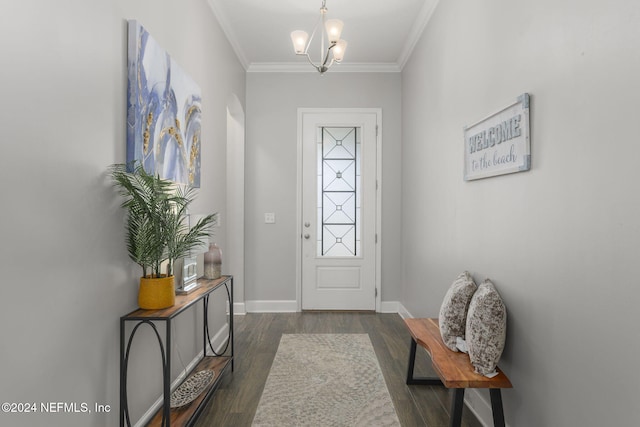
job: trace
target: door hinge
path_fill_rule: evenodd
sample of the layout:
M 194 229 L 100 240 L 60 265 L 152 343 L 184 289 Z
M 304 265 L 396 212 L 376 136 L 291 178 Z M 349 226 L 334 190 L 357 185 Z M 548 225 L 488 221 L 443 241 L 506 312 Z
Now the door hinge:
M 375 237 L 375 242 L 377 245 L 378 241 L 378 235 L 376 232 Z
M 375 291 L 375 296 L 377 299 L 378 293 L 377 287 L 376 286 Z
M 376 137 L 378 137 L 378 129 L 379 129 L 377 124 L 376 123 L 375 129 L 376 133 Z

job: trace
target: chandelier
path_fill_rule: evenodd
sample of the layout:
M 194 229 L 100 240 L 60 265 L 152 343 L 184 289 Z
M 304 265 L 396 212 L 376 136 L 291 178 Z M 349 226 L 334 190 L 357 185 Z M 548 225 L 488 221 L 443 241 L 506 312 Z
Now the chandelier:
M 305 55 L 310 63 L 321 75 L 325 72 L 335 63 L 339 63 L 342 61 L 347 45 L 345 40 L 340 39 L 343 26 L 343 22 L 338 19 L 326 19 L 327 8 L 326 7 L 326 0 L 323 0 L 320 10 L 320 18 L 310 37 L 307 32 L 301 30 L 293 31 L 291 37 L 296 55 Z M 308 52 L 311 43 L 318 30 L 319 27 L 321 30 L 320 39 L 321 37 L 319 62 L 315 63 Z M 325 51 L 325 37 L 328 44 Z

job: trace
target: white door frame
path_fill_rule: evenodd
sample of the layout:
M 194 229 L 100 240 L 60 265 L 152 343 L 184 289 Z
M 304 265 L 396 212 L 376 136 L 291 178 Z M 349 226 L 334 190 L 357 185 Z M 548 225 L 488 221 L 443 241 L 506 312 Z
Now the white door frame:
M 297 117 L 297 168 L 296 233 L 296 292 L 297 312 L 302 311 L 302 235 L 303 221 L 302 204 L 303 172 L 302 168 L 303 152 L 303 114 L 339 114 L 376 113 L 376 119 L 376 212 L 376 218 L 375 225 L 377 238 L 375 246 L 376 269 L 375 274 L 375 286 L 376 290 L 375 305 L 375 311 L 379 313 L 381 305 L 381 244 L 382 240 L 381 227 L 381 220 L 382 206 L 381 199 L 382 177 L 381 173 L 382 167 L 382 109 L 378 108 L 298 108 Z
M 224 270 L 234 276 L 234 314 L 246 314 L 244 286 L 245 260 L 245 222 L 245 112 L 236 94 L 232 94 L 228 97 L 227 110 L 227 147 L 226 160 L 227 170 L 226 175 L 227 179 L 226 198 L 227 209 L 225 221 L 227 225 L 227 256 Z

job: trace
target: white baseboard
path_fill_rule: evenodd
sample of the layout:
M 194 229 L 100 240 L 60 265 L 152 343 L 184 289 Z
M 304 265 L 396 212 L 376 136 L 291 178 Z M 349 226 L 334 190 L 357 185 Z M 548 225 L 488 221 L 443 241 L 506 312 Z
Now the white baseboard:
M 262 301 L 245 301 L 245 303 L 238 303 L 234 304 L 234 314 L 245 314 L 249 312 L 260 313 L 298 312 L 297 302 L 292 300 L 264 300 Z M 399 302 L 395 301 L 382 301 L 379 312 L 384 313 L 398 313 Z M 241 304 L 244 307 L 240 307 Z
M 297 312 L 298 308 L 297 301 L 293 300 L 270 300 L 266 301 L 245 301 L 246 308 L 246 312 L 263 313 L 282 313 Z
M 381 301 L 381 303 L 378 312 L 383 313 L 398 313 L 398 308 L 400 304 L 399 302 L 395 301 Z
M 234 311 L 234 315 L 245 315 L 247 311 L 246 310 L 246 306 L 244 302 L 239 302 L 241 303 L 234 303 L 233 305 Z
M 412 318 L 415 316 L 412 316 L 410 312 L 400 303 L 398 303 L 398 310 L 397 312 L 403 319 Z
M 220 352 L 223 350 L 228 338 L 229 324 L 224 324 L 223 326 L 210 341 L 216 352 Z M 164 402 L 162 394 L 147 411 L 146 411 L 138 422 L 134 424 L 134 427 L 141 427 L 145 426 L 162 406 Z M 185 379 L 187 372 L 189 372 L 199 363 L 203 356 L 203 351 L 200 351 L 173 382 L 170 387 L 172 391 Z
M 465 403 L 472 413 L 477 417 L 481 424 L 485 427 L 493 426 L 493 418 L 492 409 L 490 404 L 490 399 L 488 395 L 488 390 L 472 389 L 467 389 L 465 392 Z M 485 392 L 489 401 L 488 401 L 482 396 Z

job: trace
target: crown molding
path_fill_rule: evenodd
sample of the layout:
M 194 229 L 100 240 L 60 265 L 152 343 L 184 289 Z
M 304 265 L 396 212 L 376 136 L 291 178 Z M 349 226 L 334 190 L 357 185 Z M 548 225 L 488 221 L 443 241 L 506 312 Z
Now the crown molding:
M 431 2 L 425 2 L 414 22 L 398 59 L 395 63 L 351 63 L 339 64 L 331 68 L 331 72 L 355 72 L 394 73 L 402 71 L 438 5 L 440 0 L 435 0 Z M 215 0 L 207 0 L 207 2 L 242 66 L 248 72 L 317 72 L 307 63 L 288 62 L 278 63 L 270 62 L 250 63 L 240 44 L 227 15 L 217 4 Z
M 246 69 L 248 73 L 271 73 L 275 72 L 294 73 L 318 73 L 318 71 L 306 62 L 263 62 L 259 63 L 251 63 Z M 401 68 L 395 63 L 343 63 L 332 66 L 328 72 L 333 73 L 397 73 L 401 72 Z
M 220 26 L 227 38 L 230 44 L 242 66 L 246 70 L 248 69 L 249 65 L 246 55 L 239 43 L 235 32 L 229 22 L 230 22 L 227 16 L 216 4 L 215 0 L 207 0 L 207 3 L 211 9 Z
M 440 0 L 435 0 L 433 3 L 425 2 L 412 26 L 404 46 L 398 58 L 397 63 L 401 71 L 404 68 L 423 32 L 431 18 Z

